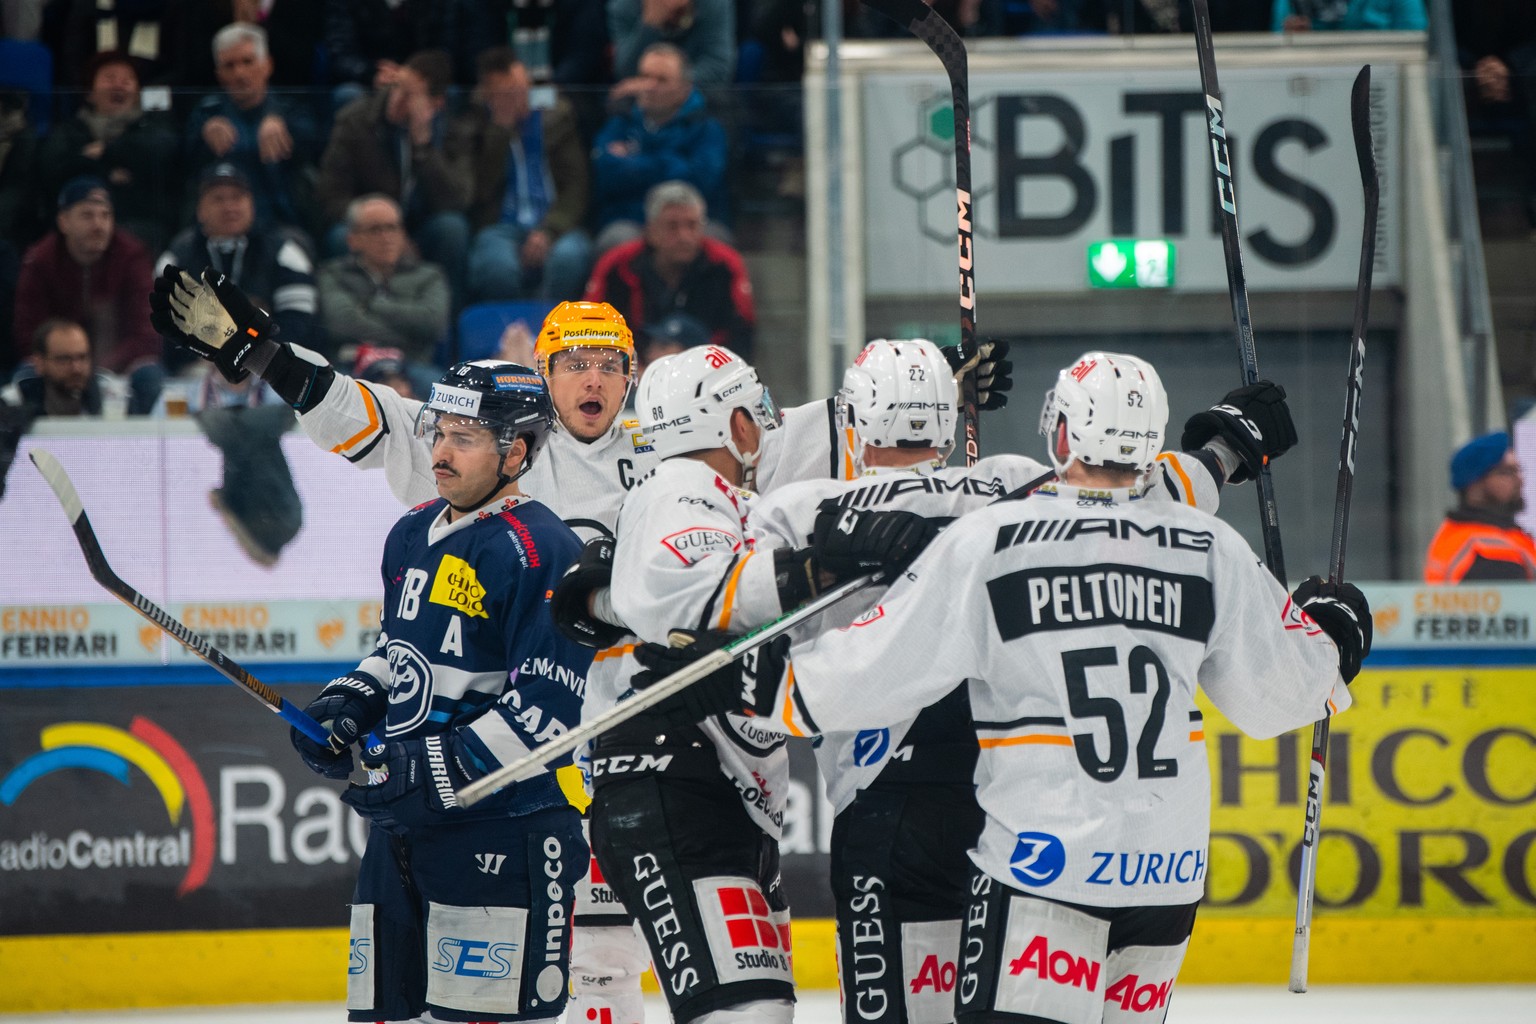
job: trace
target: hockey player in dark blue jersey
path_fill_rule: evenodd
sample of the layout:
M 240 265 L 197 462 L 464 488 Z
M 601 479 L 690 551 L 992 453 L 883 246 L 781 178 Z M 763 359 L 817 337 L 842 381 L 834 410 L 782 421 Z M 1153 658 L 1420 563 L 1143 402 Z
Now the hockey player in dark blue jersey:
M 516 483 L 537 455 L 555 416 L 546 385 L 532 368 L 489 360 L 458 364 L 435 384 L 417 422 L 417 433 L 430 447 L 439 498 L 412 509 L 392 528 L 384 547 L 382 628 L 377 647 L 354 671 L 330 683 L 306 711 L 331 729 L 330 748 L 292 732 L 293 742 L 310 768 L 330 778 L 347 778 L 354 765 L 348 746 L 372 729 L 383 744 L 366 751 L 368 785 L 351 785 L 341 798 L 373 822 L 351 908 L 351 955 L 347 1003 L 350 1020 L 553 1021 L 565 1006 L 573 888 L 588 864 L 579 817 L 563 793 L 557 771 L 504 789 L 469 810 L 459 806 L 453 792 L 578 723 L 590 651 L 561 637 L 547 608 L 552 589 L 580 551 L 580 541 L 546 506 L 523 495 Z

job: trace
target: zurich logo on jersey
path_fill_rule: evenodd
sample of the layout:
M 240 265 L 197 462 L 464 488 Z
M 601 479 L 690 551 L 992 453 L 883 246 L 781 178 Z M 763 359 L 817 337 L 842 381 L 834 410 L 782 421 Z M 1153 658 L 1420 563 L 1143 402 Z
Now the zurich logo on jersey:
M 890 748 L 890 732 L 886 728 L 862 730 L 855 735 L 853 746 L 853 760 L 856 767 L 866 767 L 877 764 L 884 758 Z
M 1062 841 L 1054 835 L 1038 832 L 1018 833 L 1016 846 L 1010 859 L 1010 870 L 1015 879 L 1025 886 L 1038 887 L 1048 885 L 1060 876 L 1065 867 L 1066 853 Z

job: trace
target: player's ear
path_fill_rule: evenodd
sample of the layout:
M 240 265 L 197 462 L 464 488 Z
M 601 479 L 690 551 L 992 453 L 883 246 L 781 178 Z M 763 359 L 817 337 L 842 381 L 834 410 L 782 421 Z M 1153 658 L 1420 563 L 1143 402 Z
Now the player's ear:
M 761 441 L 761 431 L 752 417 L 745 409 L 737 408 L 732 410 L 730 421 L 732 440 L 738 451 L 745 453 L 756 451 Z

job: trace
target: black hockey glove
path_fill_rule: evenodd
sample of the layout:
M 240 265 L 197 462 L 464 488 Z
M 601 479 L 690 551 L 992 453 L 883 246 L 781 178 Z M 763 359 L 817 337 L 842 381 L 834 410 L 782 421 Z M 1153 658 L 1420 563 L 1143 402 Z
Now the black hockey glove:
M 1198 449 L 1214 438 L 1225 442 L 1239 458 L 1240 464 L 1229 474 L 1227 482 L 1240 483 L 1258 476 L 1266 462 L 1285 453 L 1298 441 L 1283 386 L 1262 380 L 1229 392 L 1219 404 L 1193 416 L 1186 422 L 1181 440 L 1181 448 L 1186 451 Z
M 444 824 L 452 821 L 451 815 L 460 809 L 454 792 L 488 773 L 476 765 L 463 744 L 451 735 L 438 734 L 430 736 L 386 743 L 377 767 L 370 766 L 368 785 L 349 785 L 340 798 L 384 830 L 398 834 L 412 828 Z
M 873 511 L 841 507 L 829 498 L 820 505 L 813 529 L 812 550 L 815 568 L 841 581 L 876 572 L 882 573 L 887 582 L 894 581 L 940 531 L 936 521 L 902 510 Z
M 739 713 L 764 717 L 772 710 L 785 668 L 789 643 L 788 637 L 780 637 L 761 646 L 691 684 L 645 713 L 656 716 L 669 729 L 690 726 L 723 713 Z M 632 677 L 633 688 L 643 691 L 741 637 L 720 631 L 695 632 L 678 630 L 671 633 L 672 645 L 646 644 L 636 648 L 635 658 L 646 669 Z
M 1314 575 L 1303 581 L 1294 591 L 1292 598 L 1334 642 L 1338 648 L 1340 676 L 1349 684 L 1360 670 L 1363 659 L 1370 654 L 1373 637 L 1373 624 L 1367 599 L 1355 585 L 1347 582 L 1332 584 Z
M 556 626 L 563 635 L 574 642 L 590 648 L 603 649 L 616 645 L 627 635 L 626 630 L 597 617 L 590 609 L 589 598 L 595 593 L 611 585 L 615 540 L 607 537 L 595 537 L 583 546 L 577 561 L 568 568 L 554 589 L 551 608 Z
M 1003 408 L 1007 402 L 1007 394 L 1012 388 L 1013 382 L 1011 376 L 1012 362 L 1004 358 L 1009 352 L 1009 343 L 1001 339 L 984 339 L 979 344 L 974 342 L 968 346 L 962 342 L 953 346 L 945 346 L 941 348 L 956 378 L 974 368 L 977 388 L 977 409 L 987 411 Z
M 290 740 L 306 765 L 313 771 L 327 778 L 345 779 L 353 772 L 354 762 L 350 747 L 384 717 L 387 711 L 387 695 L 368 680 L 355 676 L 342 676 L 328 684 L 318 697 L 305 708 L 305 713 L 330 729 L 330 745 L 318 744 L 295 728 L 290 728 Z
M 171 263 L 156 280 L 150 298 L 152 324 L 168 340 L 186 347 L 214 363 L 228 380 L 237 384 L 248 374 L 243 362 L 260 343 L 276 334 L 273 320 L 224 275 L 205 269 L 199 279 Z

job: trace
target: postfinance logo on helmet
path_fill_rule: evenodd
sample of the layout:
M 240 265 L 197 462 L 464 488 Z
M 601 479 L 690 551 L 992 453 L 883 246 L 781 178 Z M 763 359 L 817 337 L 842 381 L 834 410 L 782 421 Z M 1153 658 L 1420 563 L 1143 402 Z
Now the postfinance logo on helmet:
M 535 360 L 537 371 L 546 377 L 550 375 L 552 357 L 563 351 L 578 348 L 604 348 L 618 350 L 624 356 L 624 372 L 633 382 L 635 349 L 632 332 L 624 318 L 612 305 L 599 302 L 567 302 L 559 303 L 546 317 L 535 345 Z

